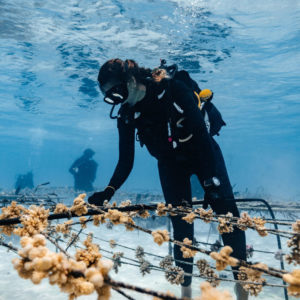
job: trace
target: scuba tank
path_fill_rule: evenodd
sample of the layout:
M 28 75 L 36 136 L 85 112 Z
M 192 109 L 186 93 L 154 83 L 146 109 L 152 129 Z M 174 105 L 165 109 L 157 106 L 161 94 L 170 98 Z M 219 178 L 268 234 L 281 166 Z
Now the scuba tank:
M 158 69 L 164 69 L 167 74 L 167 78 L 182 81 L 186 86 L 192 90 L 197 100 L 197 104 L 199 108 L 203 114 L 204 118 L 208 131 L 211 136 L 219 135 L 221 128 L 227 124 L 224 121 L 220 112 L 212 102 L 213 96 L 213 92 L 208 89 L 201 90 L 196 82 L 190 77 L 189 73 L 185 70 L 178 70 L 178 66 L 175 64 L 167 66 L 165 59 L 161 59 L 161 63 Z

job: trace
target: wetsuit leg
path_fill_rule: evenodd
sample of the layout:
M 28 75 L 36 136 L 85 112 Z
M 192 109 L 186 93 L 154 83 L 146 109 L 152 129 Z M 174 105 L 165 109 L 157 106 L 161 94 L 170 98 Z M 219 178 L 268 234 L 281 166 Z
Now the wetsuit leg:
M 163 192 L 165 200 L 167 204 L 178 205 L 182 205 L 182 201 L 184 200 L 191 204 L 191 194 L 190 175 L 184 166 L 171 162 L 163 162 L 159 161 L 158 164 L 160 179 Z M 183 220 L 181 216 L 175 216 L 170 218 L 173 226 L 174 236 L 175 240 L 183 241 L 186 237 L 193 241 L 194 232 L 194 228 L 193 224 L 190 224 Z M 176 265 L 182 268 L 187 273 L 191 274 L 193 270 L 193 266 L 191 263 L 193 262 L 193 258 L 183 258 L 182 253 L 179 245 L 174 245 L 174 256 L 175 260 L 179 260 L 189 262 L 190 264 L 179 263 L 178 261 L 175 261 Z M 191 284 L 192 276 L 185 276 L 183 286 L 187 286 Z
M 211 207 L 215 213 L 220 214 L 225 214 L 231 212 L 234 216 L 239 217 L 239 212 L 235 202 L 231 201 L 235 199 L 234 197 L 228 174 L 226 168 L 223 156 L 220 148 L 218 144 L 213 140 L 213 145 L 216 163 L 217 172 L 216 176 L 220 179 L 221 184 L 220 188 L 221 192 L 221 196 L 225 199 L 219 202 L 211 204 Z M 245 232 L 241 230 L 234 226 L 234 232 L 226 234 L 222 234 L 223 243 L 232 247 L 233 251 L 232 256 L 246 261 L 246 243 Z M 203 187 L 203 182 L 201 178 L 201 171 L 198 177 Z M 236 277 L 234 273 L 235 279 Z

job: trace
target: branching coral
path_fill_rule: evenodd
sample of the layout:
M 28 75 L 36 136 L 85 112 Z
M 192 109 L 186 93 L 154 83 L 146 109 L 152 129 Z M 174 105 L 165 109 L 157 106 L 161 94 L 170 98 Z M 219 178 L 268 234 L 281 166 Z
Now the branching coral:
M 69 212 L 69 208 L 65 205 L 62 203 L 58 203 L 55 208 L 54 213 L 65 213 Z
M 294 232 L 299 234 L 300 232 L 300 220 L 297 220 L 293 225 L 292 223 L 292 228 Z
M 264 226 L 266 222 L 266 221 L 258 217 L 254 217 L 253 219 L 254 225 L 255 223 L 255 228 L 259 235 L 263 237 L 268 235 L 268 232 L 266 230 L 265 226 Z
M 199 214 L 201 219 L 206 223 L 210 223 L 213 219 L 213 210 L 211 209 L 207 210 L 207 211 L 202 208 L 199 208 L 194 211 Z
M 168 255 L 162 259 L 159 264 L 160 267 L 165 269 L 170 267 L 173 266 L 174 259 L 173 258 L 171 255 Z
M 218 228 L 217 228 L 220 234 L 233 232 L 233 227 L 231 223 L 230 222 L 230 218 L 233 216 L 232 213 L 227 213 L 226 216 L 226 218 L 223 218 L 219 217 L 218 219 L 219 223 Z
M 165 216 L 167 212 L 168 209 L 166 207 L 164 203 L 158 203 L 157 205 L 156 214 L 159 216 Z
M 216 268 L 219 272 L 220 271 L 225 269 L 227 265 L 234 266 L 236 266 L 238 262 L 238 260 L 232 257 L 230 257 L 230 255 L 233 251 L 231 247 L 230 246 L 226 246 L 222 248 L 219 253 L 215 252 L 211 252 L 210 255 L 215 261 L 216 259 Z
M 115 248 L 116 246 L 116 242 L 114 240 L 110 240 L 109 243 L 111 248 Z
M 152 231 L 152 235 L 154 239 L 154 242 L 158 244 L 158 245 L 162 245 L 164 241 L 165 242 L 169 241 L 170 237 L 169 239 L 169 232 L 166 230 L 155 230 L 157 231 Z
M 121 267 L 121 259 L 124 255 L 124 253 L 122 252 L 116 252 L 115 254 L 114 252 L 112 259 L 114 263 L 113 266 L 113 270 L 114 268 L 115 273 L 119 273 L 118 272 L 119 267 Z
M 195 300 L 234 300 L 228 291 L 222 291 L 224 292 L 219 291 L 215 288 L 211 286 L 208 282 L 204 282 L 200 285 L 202 293 L 200 297 L 196 297 Z
M 173 210 L 175 210 L 172 206 L 172 204 L 168 204 L 167 207 L 169 216 L 177 216 L 178 214 Z
M 242 269 L 244 268 L 240 268 L 239 271 L 238 275 L 237 275 L 239 280 L 242 281 L 247 281 L 248 279 L 247 273 L 244 272 L 246 271 Z
M 111 207 L 114 208 L 118 207 L 117 206 L 117 205 L 116 201 L 115 201 L 111 203 Z M 124 203 L 126 203 L 128 202 L 124 201 L 123 203 L 124 206 L 124 207 L 129 205 L 125 204 Z M 121 202 L 121 204 L 120 207 L 122 204 Z M 129 201 L 130 201 L 130 200 L 129 199 Z
M 254 223 L 252 219 L 248 214 L 247 212 L 242 212 L 240 217 L 237 222 L 238 224 L 238 228 L 245 231 L 246 230 L 248 229 L 246 228 L 252 228 L 254 225 Z
M 290 249 L 291 249 L 291 253 L 285 256 L 285 258 L 289 264 L 294 263 L 294 265 L 300 264 L 300 220 L 297 220 L 292 226 L 293 231 L 296 233 L 296 234 L 291 237 L 288 241 L 287 244 Z
M 197 253 L 198 251 L 197 250 L 193 250 L 187 247 L 183 246 L 180 249 L 183 254 L 184 259 L 185 258 L 189 258 L 194 257 Z M 184 244 L 192 246 L 192 241 L 187 238 L 186 237 L 183 241 Z
M 72 232 L 71 236 L 69 238 L 68 245 L 76 245 L 76 244 L 79 240 L 79 235 L 77 233 L 73 232 Z
M 131 217 L 128 217 L 126 222 L 125 225 L 127 231 L 132 231 L 134 230 L 134 226 L 130 226 L 132 225 L 135 225 L 135 223 Z
M 23 205 L 18 205 L 16 201 L 12 201 L 10 205 L 6 207 L 2 207 L 1 210 L 2 212 L 0 216 L 0 220 L 2 220 L 7 219 L 20 217 L 27 209 L 22 206 Z
M 99 214 L 101 215 L 94 215 L 93 218 L 93 223 L 95 226 L 99 226 L 100 222 L 102 224 L 106 223 L 105 216 L 104 214 Z
M 79 218 L 80 223 L 82 228 L 84 229 L 87 228 L 86 221 L 87 223 L 87 218 L 83 216 Z
M 120 207 L 124 207 L 129 206 L 133 203 L 130 202 L 132 201 L 128 199 L 120 203 Z
M 70 228 L 73 222 L 73 220 L 69 220 L 61 224 L 56 225 L 56 231 L 59 232 L 60 232 L 64 234 L 68 234 L 70 232 Z
M 124 223 L 126 223 L 128 220 L 128 216 L 123 213 L 122 212 L 115 209 L 109 209 L 107 213 L 105 214 L 105 218 L 110 220 L 114 225 L 118 225 Z
M 151 270 L 150 268 L 151 264 L 147 261 L 143 259 L 141 259 L 140 262 L 140 271 L 142 275 L 143 276 L 147 274 L 147 273 L 150 274 L 150 270 Z
M 96 291 L 98 294 L 97 300 L 109 300 L 111 297 L 111 287 L 108 285 L 104 285 L 104 286 L 100 288 L 96 288 Z
M 88 268 L 84 262 L 80 261 L 76 261 L 72 259 L 68 259 L 64 254 L 51 252 L 46 246 L 46 242 L 44 236 L 40 235 L 36 235 L 32 237 L 23 237 L 21 240 L 22 249 L 18 252 L 21 257 L 13 260 L 14 267 L 22 278 L 31 279 L 32 282 L 36 284 L 40 283 L 42 279 L 48 277 L 50 284 L 57 284 L 62 291 L 69 294 L 69 299 L 73 299 L 79 296 L 91 294 L 96 290 L 98 297 L 105 295 L 108 297 L 101 299 L 109 299 L 110 287 L 104 284 L 104 280 L 108 275 L 108 273 L 112 266 L 112 262 L 99 260 L 97 262 L 93 267 Z
M 73 202 L 73 205 L 70 209 L 71 212 L 78 216 L 80 216 L 86 214 L 88 211 L 87 205 L 86 204 L 84 200 L 84 199 L 86 196 L 86 194 L 81 194 L 76 198 L 75 198 Z
M 187 223 L 191 224 L 193 223 L 195 218 L 196 218 L 196 214 L 192 212 L 188 214 L 184 217 L 182 219 L 186 221 Z
M 140 210 L 138 213 L 138 215 L 142 218 L 146 219 L 146 218 L 150 217 L 150 215 L 148 211 L 149 210 Z
M 205 269 L 209 267 L 209 266 L 208 262 L 204 259 L 201 259 L 197 261 L 196 264 L 198 268 L 201 275 L 203 275 L 205 270 L 207 270 Z
M 172 266 L 168 268 L 165 273 L 165 276 L 167 280 L 168 281 L 172 284 L 176 284 L 178 285 L 183 283 L 184 281 L 184 272 L 182 268 L 176 266 Z
M 76 252 L 75 257 L 77 261 L 83 262 L 89 267 L 94 266 L 99 260 L 102 256 L 99 252 L 99 246 L 95 244 L 92 243 L 92 236 L 90 235 L 89 234 L 87 238 L 84 242 L 86 249 L 78 249 Z
M 14 264 L 20 275 L 25 278 L 29 278 L 35 283 L 39 283 L 44 278 L 49 277 L 50 284 L 58 284 L 62 290 L 70 295 L 70 299 L 97 291 L 99 300 L 108 299 L 109 295 L 109 288 L 104 285 L 105 272 L 100 268 L 109 269 L 103 265 L 98 245 L 92 243 L 92 237 L 88 236 L 84 244 L 86 249 L 77 249 L 74 260 L 68 258 L 63 254 L 51 253 L 45 246 L 44 237 L 36 235 L 47 227 L 49 211 L 41 207 L 34 206 L 27 210 L 14 204 L 11 208 L 1 214 L 0 219 L 19 216 L 22 222 L 23 227 L 15 229 L 15 232 L 22 236 L 22 249 L 19 253 L 22 259 L 15 260 Z M 107 218 L 113 224 L 124 224 L 128 230 L 132 230 L 134 226 L 133 216 L 149 215 L 148 211 L 141 210 L 137 212 L 122 212 L 118 210 L 116 204 L 113 204 L 114 209 L 110 209 L 105 213 L 93 216 L 95 225 L 103 224 Z M 198 215 L 207 223 L 217 218 L 213 216 L 212 210 L 207 211 L 200 209 L 193 212 L 186 207 L 174 209 L 161 203 L 157 207 L 157 215 L 164 216 L 170 210 L 169 215 L 174 212 L 187 213 L 182 219 L 191 224 Z M 203 285 L 206 292 L 199 299 L 230 299 L 227 294 L 214 293 L 215 298 L 207 298 L 211 289 L 219 283 L 220 279 L 204 259 L 197 262 L 200 273 L 211 285 Z M 254 295 L 259 293 L 266 281 L 261 276 L 262 272 L 241 266 L 239 276 L 240 281 L 252 281 L 254 284 L 243 283 L 244 288 Z M 227 265 L 234 266 L 238 265 L 238 260 L 230 256 L 232 249 L 226 245 L 219 253 L 213 251 L 210 255 L 216 262 L 217 271 L 223 270 Z M 184 271 L 180 268 L 173 266 L 173 258 L 164 259 L 159 265 L 166 270 L 166 277 L 171 283 L 181 284 L 184 280 Z M 251 219 L 247 213 L 243 213 L 237 222 L 240 229 L 245 230 L 249 227 L 255 228 L 261 236 L 267 235 L 267 230 L 264 226 L 266 221 L 260 218 Z M 293 224 L 295 234 L 288 243 L 292 250 L 292 254 L 287 256 L 288 261 L 299 263 L 300 259 L 299 247 L 300 243 L 298 236 L 300 232 L 300 220 Z M 289 274 L 285 274 L 285 281 L 290 283 L 289 294 L 295 296 L 300 296 L 300 270 L 296 270 Z M 85 194 L 81 194 L 76 198 L 70 211 L 79 216 L 87 212 L 87 206 L 84 201 Z M 137 251 L 136 256 L 140 262 L 140 270 L 143 275 L 150 272 L 151 264 L 144 259 L 144 250 L 140 247 Z M 191 240 L 185 238 L 183 243 L 187 245 L 180 247 L 184 258 L 194 257 L 198 251 L 196 247 L 188 248 L 193 245 Z M 159 245 L 170 240 L 168 230 L 157 230 L 152 232 L 153 240 Z M 219 229 L 221 233 L 229 232 L 233 230 L 231 222 L 232 213 L 220 219 Z M 72 220 L 56 226 L 56 231 L 67 234 L 72 223 Z M 115 262 L 114 269 L 118 271 L 123 253 L 118 252 L 114 254 L 113 258 Z M 56 212 L 61 213 L 69 211 L 65 205 L 56 205 Z M 54 226 L 50 226 L 45 236 L 51 240 L 51 234 L 53 234 Z M 267 270 L 266 265 L 258 264 L 253 266 Z M 83 225 L 86 221 L 86 217 L 82 216 L 79 219 Z M 150 233 L 150 230 L 135 226 L 143 231 Z M 128 207 L 130 202 L 121 204 Z M 111 246 L 115 246 L 115 242 L 111 241 Z M 178 246 L 179 242 L 171 240 Z M 57 245 L 60 250 L 65 253 L 63 249 Z
M 109 209 L 107 213 L 105 213 L 104 218 L 109 219 L 110 222 L 114 225 L 125 224 L 126 230 L 130 231 L 134 230 L 134 226 L 131 226 L 136 224 L 130 216 L 130 213 L 124 213 L 115 209 Z
M 263 272 L 256 270 L 244 267 L 240 267 L 239 269 L 240 273 L 238 276 L 239 279 L 243 281 L 250 281 L 255 283 L 257 284 L 246 283 L 248 284 L 243 284 L 243 288 L 248 291 L 249 291 L 251 295 L 257 296 L 261 291 L 264 283 L 265 283 L 265 279 L 261 277 L 261 276 Z M 258 263 L 258 264 L 253 265 L 253 267 L 262 269 L 267 271 L 268 270 L 268 266 L 262 263 Z
M 217 287 L 220 283 L 220 280 L 218 274 L 216 274 L 214 270 L 212 268 L 208 267 L 208 269 L 207 267 L 202 275 L 206 277 L 206 281 L 210 283 L 213 287 Z
M 4 207 L 1 208 L 2 212 L 0 216 L 0 220 L 1 220 L 20 217 L 21 215 L 27 211 L 28 210 L 21 205 L 18 205 L 16 201 L 12 201 L 10 206 Z M 10 236 L 14 230 L 16 228 L 12 225 L 8 225 L 6 226 L 0 226 L 0 229 L 3 234 L 8 235 Z
M 294 297 L 300 297 L 300 271 L 299 269 L 295 269 L 297 270 L 293 270 L 291 273 L 285 274 L 283 276 L 283 280 L 288 283 L 290 284 L 287 289 L 288 290 L 288 294 Z
M 206 280 L 207 281 L 214 287 L 218 286 L 220 282 L 218 279 L 219 279 L 218 275 L 216 274 L 212 268 L 211 269 L 208 263 L 205 259 L 201 259 L 196 262 L 196 264 L 199 270 L 200 274 L 204 276 L 205 277 L 207 277 Z
M 48 223 L 49 210 L 47 210 L 40 206 L 40 207 L 33 205 L 27 210 L 25 214 L 20 217 L 21 223 L 24 227 L 19 227 L 14 230 L 14 233 L 20 236 L 32 236 L 41 232 L 47 227 Z
M 144 248 L 140 246 L 139 245 L 136 249 L 135 253 L 135 257 L 139 260 L 143 260 L 144 259 L 145 251 L 144 253 Z

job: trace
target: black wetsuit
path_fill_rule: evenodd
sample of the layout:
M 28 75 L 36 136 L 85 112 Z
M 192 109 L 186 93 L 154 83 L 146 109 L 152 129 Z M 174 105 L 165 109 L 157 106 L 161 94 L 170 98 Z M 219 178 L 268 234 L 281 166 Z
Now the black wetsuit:
M 137 128 L 138 136 L 142 145 L 145 144 L 150 154 L 157 158 L 161 184 L 166 203 L 179 206 L 184 200 L 191 204 L 191 191 L 190 176 L 195 173 L 203 187 L 203 180 L 216 176 L 221 180 L 220 193 L 223 200 L 211 205 L 213 210 L 218 214 L 225 214 L 231 211 L 235 217 L 240 215 L 235 203 L 227 200 L 234 198 L 221 150 L 213 138 L 209 134 L 202 113 L 197 106 L 194 97 L 193 92 L 180 81 L 171 80 L 165 89 L 158 92 L 154 87 L 148 86 L 145 98 L 132 107 L 124 103 L 118 113 L 119 147 L 119 161 L 109 184 L 117 189 L 122 185 L 132 170 L 134 159 L 135 129 Z M 245 233 L 236 228 L 233 233 L 222 235 L 224 244 L 229 245 L 234 249 L 233 256 L 245 260 L 246 254 Z M 181 241 L 186 237 L 193 241 L 194 225 L 186 222 L 179 216 L 171 217 L 174 231 L 174 239 Z M 179 246 L 174 245 L 174 256 L 176 260 L 193 261 L 193 259 L 183 259 Z M 175 263 L 182 267 L 186 273 L 192 273 L 193 265 Z M 191 277 L 185 276 L 184 286 L 191 284 Z

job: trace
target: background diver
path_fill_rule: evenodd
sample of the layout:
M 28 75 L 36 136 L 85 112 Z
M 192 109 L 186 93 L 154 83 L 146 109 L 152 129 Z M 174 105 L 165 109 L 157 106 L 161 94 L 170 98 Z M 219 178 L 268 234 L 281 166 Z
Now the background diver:
M 98 165 L 92 158 L 95 153 L 93 150 L 88 148 L 84 151 L 83 155 L 74 161 L 69 170 L 69 171 L 74 177 L 74 187 L 76 191 L 84 191 L 88 192 L 94 190 L 93 185 L 93 183 L 96 177 L 96 173 Z
M 31 171 L 24 174 L 19 174 L 16 181 L 15 186 L 15 193 L 16 195 L 19 194 L 20 190 L 26 188 L 33 189 L 34 185 L 33 180 L 33 175 L 32 171 Z

